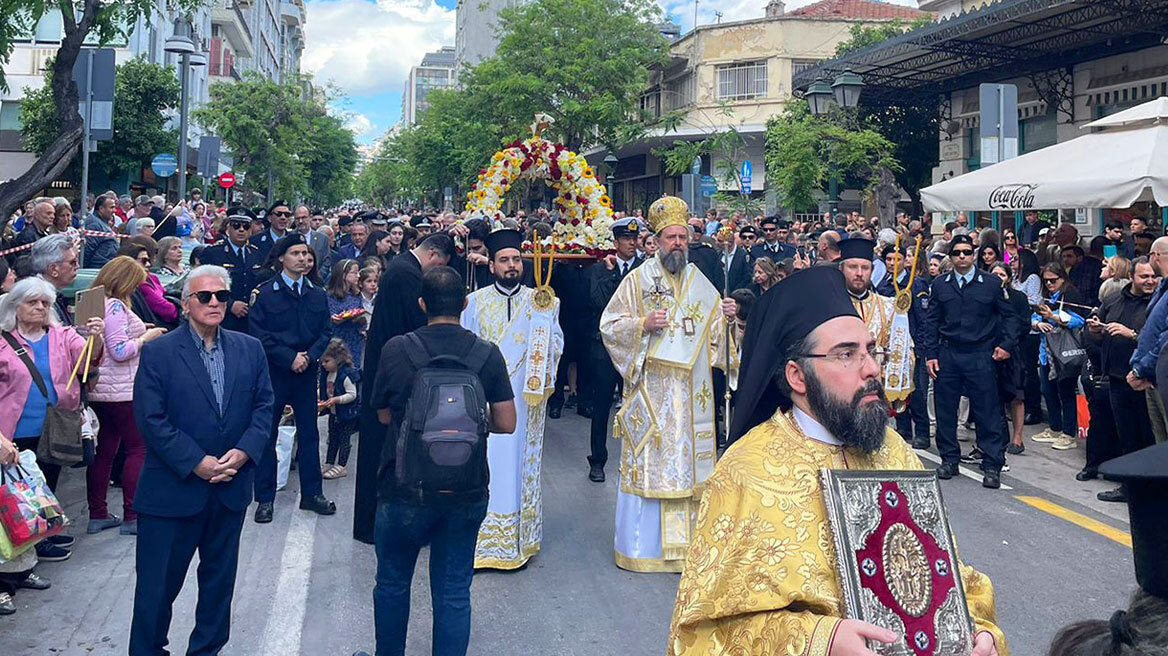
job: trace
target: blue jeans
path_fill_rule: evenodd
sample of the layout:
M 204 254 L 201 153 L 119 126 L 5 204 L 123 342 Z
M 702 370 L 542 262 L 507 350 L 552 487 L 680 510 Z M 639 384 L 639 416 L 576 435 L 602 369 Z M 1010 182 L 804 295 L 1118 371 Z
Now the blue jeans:
M 376 585 L 373 591 L 377 656 L 400 656 L 404 655 L 410 604 L 410 589 L 417 557 L 422 546 L 430 544 L 429 566 L 433 613 L 432 652 L 433 656 L 465 656 L 469 641 L 471 622 L 470 594 L 475 549 L 479 528 L 486 515 L 487 501 L 467 505 L 443 507 L 414 505 L 400 500 L 381 500 L 378 505 L 375 528 L 375 544 L 377 559 Z

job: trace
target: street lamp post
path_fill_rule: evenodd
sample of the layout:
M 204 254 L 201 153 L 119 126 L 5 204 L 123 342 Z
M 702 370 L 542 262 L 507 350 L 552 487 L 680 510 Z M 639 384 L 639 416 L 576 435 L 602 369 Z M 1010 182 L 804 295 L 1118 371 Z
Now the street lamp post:
M 166 40 L 164 51 L 180 55 L 180 118 L 178 152 L 178 198 L 180 202 L 185 199 L 187 178 L 187 152 L 189 97 L 189 76 L 191 67 L 207 65 L 207 56 L 197 50 L 194 40 L 190 37 L 191 27 L 185 20 L 176 23 L 174 35 Z
M 830 83 L 825 79 L 821 78 L 812 83 L 804 94 L 812 114 L 818 117 L 827 117 L 832 113 L 832 104 L 850 111 L 857 108 L 864 85 L 862 78 L 850 70 L 845 70 Z M 828 199 L 829 213 L 833 216 L 838 212 L 839 198 L 839 173 L 833 169 L 829 180 Z

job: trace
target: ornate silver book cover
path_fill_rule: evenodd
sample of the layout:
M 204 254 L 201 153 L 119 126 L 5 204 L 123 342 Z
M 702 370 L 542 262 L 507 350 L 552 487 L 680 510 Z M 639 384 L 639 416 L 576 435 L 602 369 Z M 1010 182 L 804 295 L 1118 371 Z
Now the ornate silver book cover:
M 837 564 L 847 616 L 895 631 L 903 638 L 891 644 L 869 643 L 869 648 L 883 656 L 968 656 L 972 648 L 973 623 L 967 607 L 952 536 L 935 472 L 928 471 L 852 470 L 820 470 L 828 514 L 837 555 Z

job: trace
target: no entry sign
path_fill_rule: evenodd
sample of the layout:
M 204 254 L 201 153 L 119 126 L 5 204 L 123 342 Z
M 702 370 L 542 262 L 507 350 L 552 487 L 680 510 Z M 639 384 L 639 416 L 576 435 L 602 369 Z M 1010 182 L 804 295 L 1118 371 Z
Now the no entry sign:
M 232 187 L 235 183 L 235 175 L 231 172 L 225 172 L 219 176 L 219 185 L 223 188 L 227 189 Z

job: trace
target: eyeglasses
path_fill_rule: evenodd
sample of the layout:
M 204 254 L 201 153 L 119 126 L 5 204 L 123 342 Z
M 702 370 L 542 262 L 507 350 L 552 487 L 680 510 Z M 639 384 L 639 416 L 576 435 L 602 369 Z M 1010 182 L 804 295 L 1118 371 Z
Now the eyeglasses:
M 292 212 L 288 211 L 274 211 L 273 215 L 281 217 L 290 217 L 293 215 Z
M 969 249 L 956 249 L 951 252 L 951 256 L 962 257 L 969 257 L 974 255 L 974 251 Z
M 198 301 L 200 303 L 204 305 L 209 304 L 213 296 L 219 303 L 227 303 L 231 298 L 230 291 L 223 289 L 225 290 L 209 291 L 198 291 L 193 294 Z
M 864 351 L 858 348 L 847 348 L 824 354 L 805 353 L 798 357 L 819 358 L 836 361 L 845 369 L 862 362 L 862 355 L 867 355 L 882 369 L 889 360 L 889 353 L 887 349 L 873 347 Z
M 228 223 L 228 227 L 234 229 L 250 229 L 250 222 L 236 221 L 232 221 Z
M 1043 281 L 1046 284 L 1053 284 L 1058 282 L 1062 279 L 1057 277 L 1051 278 L 1045 278 L 1044 276 Z
M 763 228 L 763 232 L 769 233 L 776 232 L 777 232 L 777 228 Z

